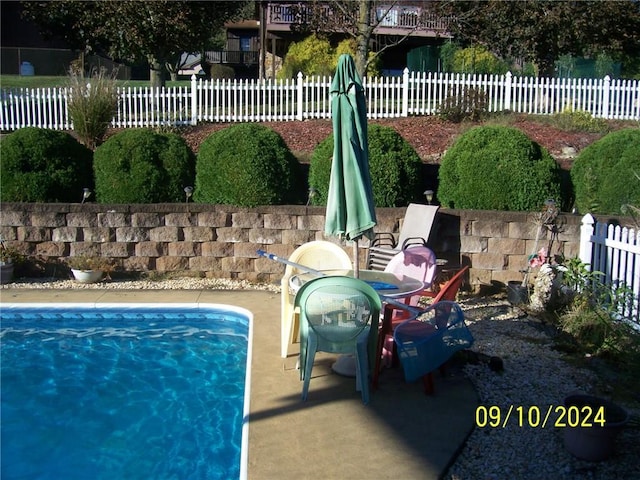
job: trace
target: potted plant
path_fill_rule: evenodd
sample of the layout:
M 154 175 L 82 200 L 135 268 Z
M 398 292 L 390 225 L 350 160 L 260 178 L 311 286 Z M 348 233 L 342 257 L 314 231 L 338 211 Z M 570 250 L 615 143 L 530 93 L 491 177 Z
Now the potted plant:
M 18 253 L 12 248 L 6 246 L 4 241 L 0 239 L 0 284 L 10 283 L 13 279 L 14 269 L 15 262 L 18 257 Z
M 70 257 L 67 261 L 73 275 L 76 280 L 82 283 L 94 283 L 102 279 L 103 275 L 112 271 L 113 269 L 113 262 L 108 258 L 103 257 L 87 256 L 82 255 Z
M 616 438 L 629 422 L 629 413 L 622 407 L 608 400 L 595 396 L 580 394 L 572 394 L 565 398 L 564 403 L 566 410 L 566 427 L 563 431 L 564 435 L 564 445 L 571 454 L 583 460 L 595 462 L 604 460 L 611 456 L 614 451 Z

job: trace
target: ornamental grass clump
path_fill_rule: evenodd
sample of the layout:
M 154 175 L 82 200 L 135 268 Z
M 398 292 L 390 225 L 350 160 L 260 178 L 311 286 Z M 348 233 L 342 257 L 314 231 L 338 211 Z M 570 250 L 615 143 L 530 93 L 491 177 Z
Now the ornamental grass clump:
M 72 68 L 69 73 L 68 84 L 69 97 L 68 102 L 68 111 L 73 123 L 73 128 L 81 143 L 93 150 L 101 144 L 112 120 L 118 111 L 119 97 L 115 80 L 116 71 L 109 75 L 104 68 L 95 68 L 89 76 L 85 76 L 83 70 L 79 68 L 75 69 Z
M 572 348 L 579 352 L 605 358 L 625 372 L 631 372 L 635 375 L 640 374 L 640 327 L 635 319 L 623 317 L 620 312 L 637 303 L 637 299 L 631 289 L 624 285 L 610 285 L 606 283 L 604 273 L 597 271 L 592 271 L 577 257 L 564 262 L 561 288 L 566 291 L 565 296 L 568 300 L 565 307 L 556 311 L 559 328 L 569 335 L 572 341 Z

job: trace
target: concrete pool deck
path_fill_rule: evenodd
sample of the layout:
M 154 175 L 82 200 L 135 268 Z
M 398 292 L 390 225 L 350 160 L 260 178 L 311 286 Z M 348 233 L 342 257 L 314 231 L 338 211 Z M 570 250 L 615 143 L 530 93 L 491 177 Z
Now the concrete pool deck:
M 55 302 L 66 303 L 212 303 L 233 305 L 249 309 L 254 314 L 254 328 L 249 429 L 248 478 L 254 480 L 284 480 L 300 478 L 329 479 L 437 479 L 443 475 L 473 427 L 478 398 L 474 388 L 464 376 L 452 370 L 447 377 L 435 374 L 435 395 L 424 395 L 421 382 L 409 384 L 404 382 L 400 369 L 388 369 L 381 374 L 379 390 L 373 392 L 369 406 L 363 405 L 353 379 L 334 374 L 330 368 L 335 356 L 325 354 L 317 355 L 307 402 L 300 402 L 301 384 L 296 366 L 296 350 L 286 359 L 280 358 L 280 294 L 272 292 L 251 290 L 198 290 L 2 289 L 0 302 L 31 303 Z

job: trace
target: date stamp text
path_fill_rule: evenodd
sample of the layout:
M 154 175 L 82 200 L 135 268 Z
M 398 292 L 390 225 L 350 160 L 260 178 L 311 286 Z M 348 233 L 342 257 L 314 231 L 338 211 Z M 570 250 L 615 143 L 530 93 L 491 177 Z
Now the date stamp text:
M 551 428 L 580 427 L 587 428 L 605 426 L 605 415 L 603 406 L 595 408 L 591 406 L 568 406 L 559 405 L 537 406 L 522 406 L 511 405 L 507 407 L 502 407 L 495 405 L 487 406 L 481 405 L 476 408 L 475 415 L 475 425 L 480 428 L 506 428 L 510 423 L 519 427 L 542 428 L 550 427 Z

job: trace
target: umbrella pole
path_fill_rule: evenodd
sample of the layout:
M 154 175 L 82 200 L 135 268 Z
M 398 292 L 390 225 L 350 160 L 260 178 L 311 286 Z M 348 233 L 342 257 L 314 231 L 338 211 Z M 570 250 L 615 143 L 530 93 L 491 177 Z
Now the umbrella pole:
M 353 255 L 354 261 L 353 260 L 354 269 L 353 267 L 354 273 L 354 278 L 359 278 L 359 260 L 358 243 L 358 239 L 357 239 L 353 241 Z

